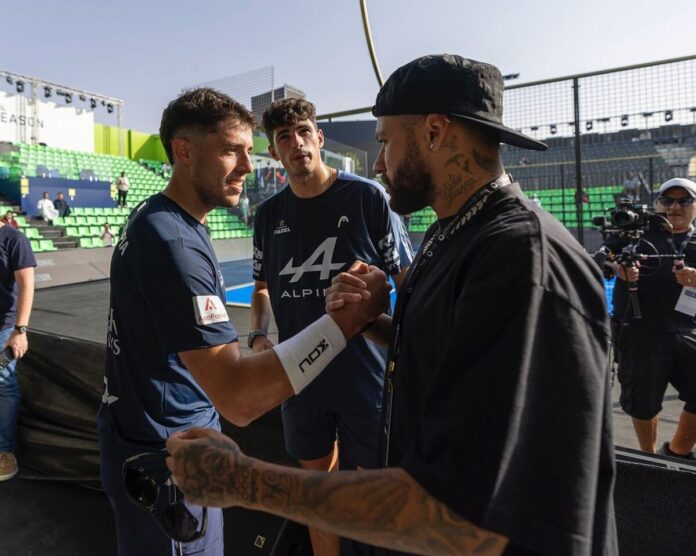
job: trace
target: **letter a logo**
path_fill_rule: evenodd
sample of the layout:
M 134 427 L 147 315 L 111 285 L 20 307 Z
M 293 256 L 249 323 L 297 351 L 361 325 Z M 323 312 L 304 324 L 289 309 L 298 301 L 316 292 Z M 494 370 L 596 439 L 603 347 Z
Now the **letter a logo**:
M 212 298 L 208 297 L 207 299 L 206 297 L 205 310 L 204 308 L 205 311 L 216 310 L 217 308 Z
M 298 282 L 305 272 L 320 272 L 320 280 L 328 280 L 330 276 L 331 271 L 340 269 L 346 263 L 332 263 L 333 255 L 337 239 L 337 237 L 330 237 L 320 244 L 314 252 L 298 267 L 293 267 L 294 258 L 291 258 L 284 268 L 280 271 L 279 275 L 293 275 L 289 282 L 292 283 Z M 321 258 L 321 264 L 317 264 Z

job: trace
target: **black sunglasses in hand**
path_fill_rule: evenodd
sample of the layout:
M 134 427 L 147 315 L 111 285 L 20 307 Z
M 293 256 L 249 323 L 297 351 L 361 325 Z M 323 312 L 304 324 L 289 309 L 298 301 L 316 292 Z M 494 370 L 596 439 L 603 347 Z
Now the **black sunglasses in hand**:
M 170 473 L 164 461 L 168 454 L 164 452 L 153 453 L 149 452 L 136 455 L 129 458 L 124 462 L 122 469 L 122 481 L 126 492 L 131 502 L 153 514 L 156 520 L 165 533 L 174 540 L 185 543 L 194 541 L 202 537 L 206 533 L 207 515 L 207 508 L 203 507 L 200 528 L 198 520 L 183 503 L 183 495 L 171 481 Z M 163 491 L 163 486 L 166 490 L 169 499 L 165 501 L 159 501 L 160 495 Z

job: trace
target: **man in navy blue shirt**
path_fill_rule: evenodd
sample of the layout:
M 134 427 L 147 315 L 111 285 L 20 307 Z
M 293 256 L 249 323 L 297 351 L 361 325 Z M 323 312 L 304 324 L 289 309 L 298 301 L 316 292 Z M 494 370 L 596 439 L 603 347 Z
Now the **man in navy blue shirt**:
M 298 332 L 325 312 L 324 292 L 335 275 L 348 269 L 353 261 L 361 259 L 383 270 L 393 278 L 398 288 L 412 258 L 410 242 L 399 216 L 389 209 L 387 196 L 382 186 L 373 181 L 327 166 L 322 160 L 320 151 L 324 144 L 323 132 L 317 126 L 314 104 L 303 99 L 283 99 L 274 102 L 263 114 L 263 127 L 270 142 L 269 151 L 274 159 L 281 161 L 289 176 L 289 185 L 259 206 L 255 219 L 253 276 L 256 281 L 251 305 L 252 323 L 249 345 L 256 353 L 274 346 L 266 336 L 271 316 L 275 316 L 281 342 Z M 316 470 L 370 468 L 377 467 L 378 436 L 386 352 L 360 334 L 351 340 L 346 348 L 310 387 L 283 403 L 282 412 L 286 449 L 304 468 Z M 339 542 L 336 536 L 312 529 L 310 533 L 315 554 L 326 556 L 339 555 Z M 343 543 L 343 554 L 362 550 L 353 543 Z M 332 466 L 336 442 L 338 447 L 337 465 Z
M 158 453 L 171 433 L 196 426 L 220 430 L 218 412 L 241 427 L 306 387 L 362 326 L 381 312 L 380 298 L 386 299 L 387 290 L 382 273 L 373 272 L 375 314 L 355 312 L 340 319 L 325 315 L 298 335 L 261 354 L 241 358 L 237 334 L 226 313 L 223 278 L 204 225 L 207 214 L 214 208 L 236 206 L 251 165 L 253 114 L 234 100 L 209 88 L 189 91 L 170 103 L 163 115 L 160 134 L 173 168 L 172 178 L 162 193 L 154 195 L 135 208 L 123 230 L 111 262 L 111 286 L 104 393 L 98 417 L 102 482 L 115 513 L 120 556 L 172 554 L 173 542 L 160 529 L 162 508 L 172 502 L 175 491 L 165 482 L 149 514 L 132 504 L 123 488 L 121 470 L 125 460 L 140 453 Z M 185 545 L 186 553 L 223 555 L 222 514 L 212 509 L 207 516 L 207 534 Z M 201 509 L 193 507 L 189 511 L 201 522 Z M 166 468 L 162 457 L 153 472 L 157 473 Z
M 20 402 L 20 393 L 16 370 L 16 360 L 24 356 L 28 349 L 27 328 L 32 307 L 34 291 L 34 269 L 36 262 L 29 241 L 24 234 L 4 222 L 0 222 L 0 351 L 9 348 L 11 352 L 6 354 L 11 360 L 4 368 L 0 369 L 0 481 L 9 480 L 18 473 L 18 465 L 15 457 L 17 416 Z

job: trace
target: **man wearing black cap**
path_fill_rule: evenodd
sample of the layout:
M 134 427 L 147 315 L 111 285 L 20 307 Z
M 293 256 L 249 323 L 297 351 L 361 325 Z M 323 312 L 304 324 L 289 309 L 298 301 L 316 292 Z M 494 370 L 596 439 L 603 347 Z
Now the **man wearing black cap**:
M 618 377 L 621 384 L 621 407 L 632 419 L 640 448 L 647 452 L 655 452 L 657 448 L 659 415 L 667 385 L 672 383 L 685 405 L 674 436 L 657 450 L 660 454 L 696 461 L 696 455 L 693 450 L 696 443 L 696 326 L 696 241 L 693 224 L 696 214 L 696 182 L 682 178 L 674 178 L 662 184 L 655 202 L 656 212 L 663 214 L 669 224 L 657 222 L 646 231 L 637 247 L 637 254 L 664 254 L 671 258 L 647 260 L 624 266 L 612 260 L 604 264 L 619 278 L 613 292 L 614 316 L 617 326 Z M 605 241 L 604 252 L 616 257 L 629 242 L 614 236 Z M 637 284 L 638 315 L 632 310 L 629 301 L 629 282 Z M 674 260 L 673 255 L 683 255 Z
M 391 195 L 391 207 L 404 214 L 430 206 L 438 214 L 399 293 L 394 319 L 382 315 L 364 332 L 376 341 L 388 341 L 390 346 L 381 435 L 383 469 L 323 475 L 278 467 L 245 457 L 232 441 L 209 431 L 175 436 L 167 443 L 176 482 L 196 501 L 217 505 L 240 505 L 272 512 L 394 551 L 425 554 L 606 555 L 618 553 L 612 499 L 614 471 L 607 366 L 609 334 L 601 277 L 589 257 L 560 224 L 529 201 L 502 168 L 498 151 L 500 142 L 541 151 L 546 145 L 502 125 L 502 78 L 496 67 L 451 55 L 422 57 L 398 69 L 381 89 L 373 113 L 378 117 L 377 138 L 383 146 L 375 164 Z M 347 303 L 358 303 L 364 284 L 360 277 L 368 265 L 355 264 L 351 272 L 341 274 L 327 293 L 327 309 L 340 312 Z

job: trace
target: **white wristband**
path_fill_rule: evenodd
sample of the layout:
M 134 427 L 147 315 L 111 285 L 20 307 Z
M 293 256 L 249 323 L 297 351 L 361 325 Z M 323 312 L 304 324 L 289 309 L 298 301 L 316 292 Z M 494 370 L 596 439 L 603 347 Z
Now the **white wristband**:
M 332 317 L 325 315 L 297 334 L 272 348 L 280 361 L 287 375 L 295 394 L 301 392 L 346 346 L 346 340 L 341 330 Z

